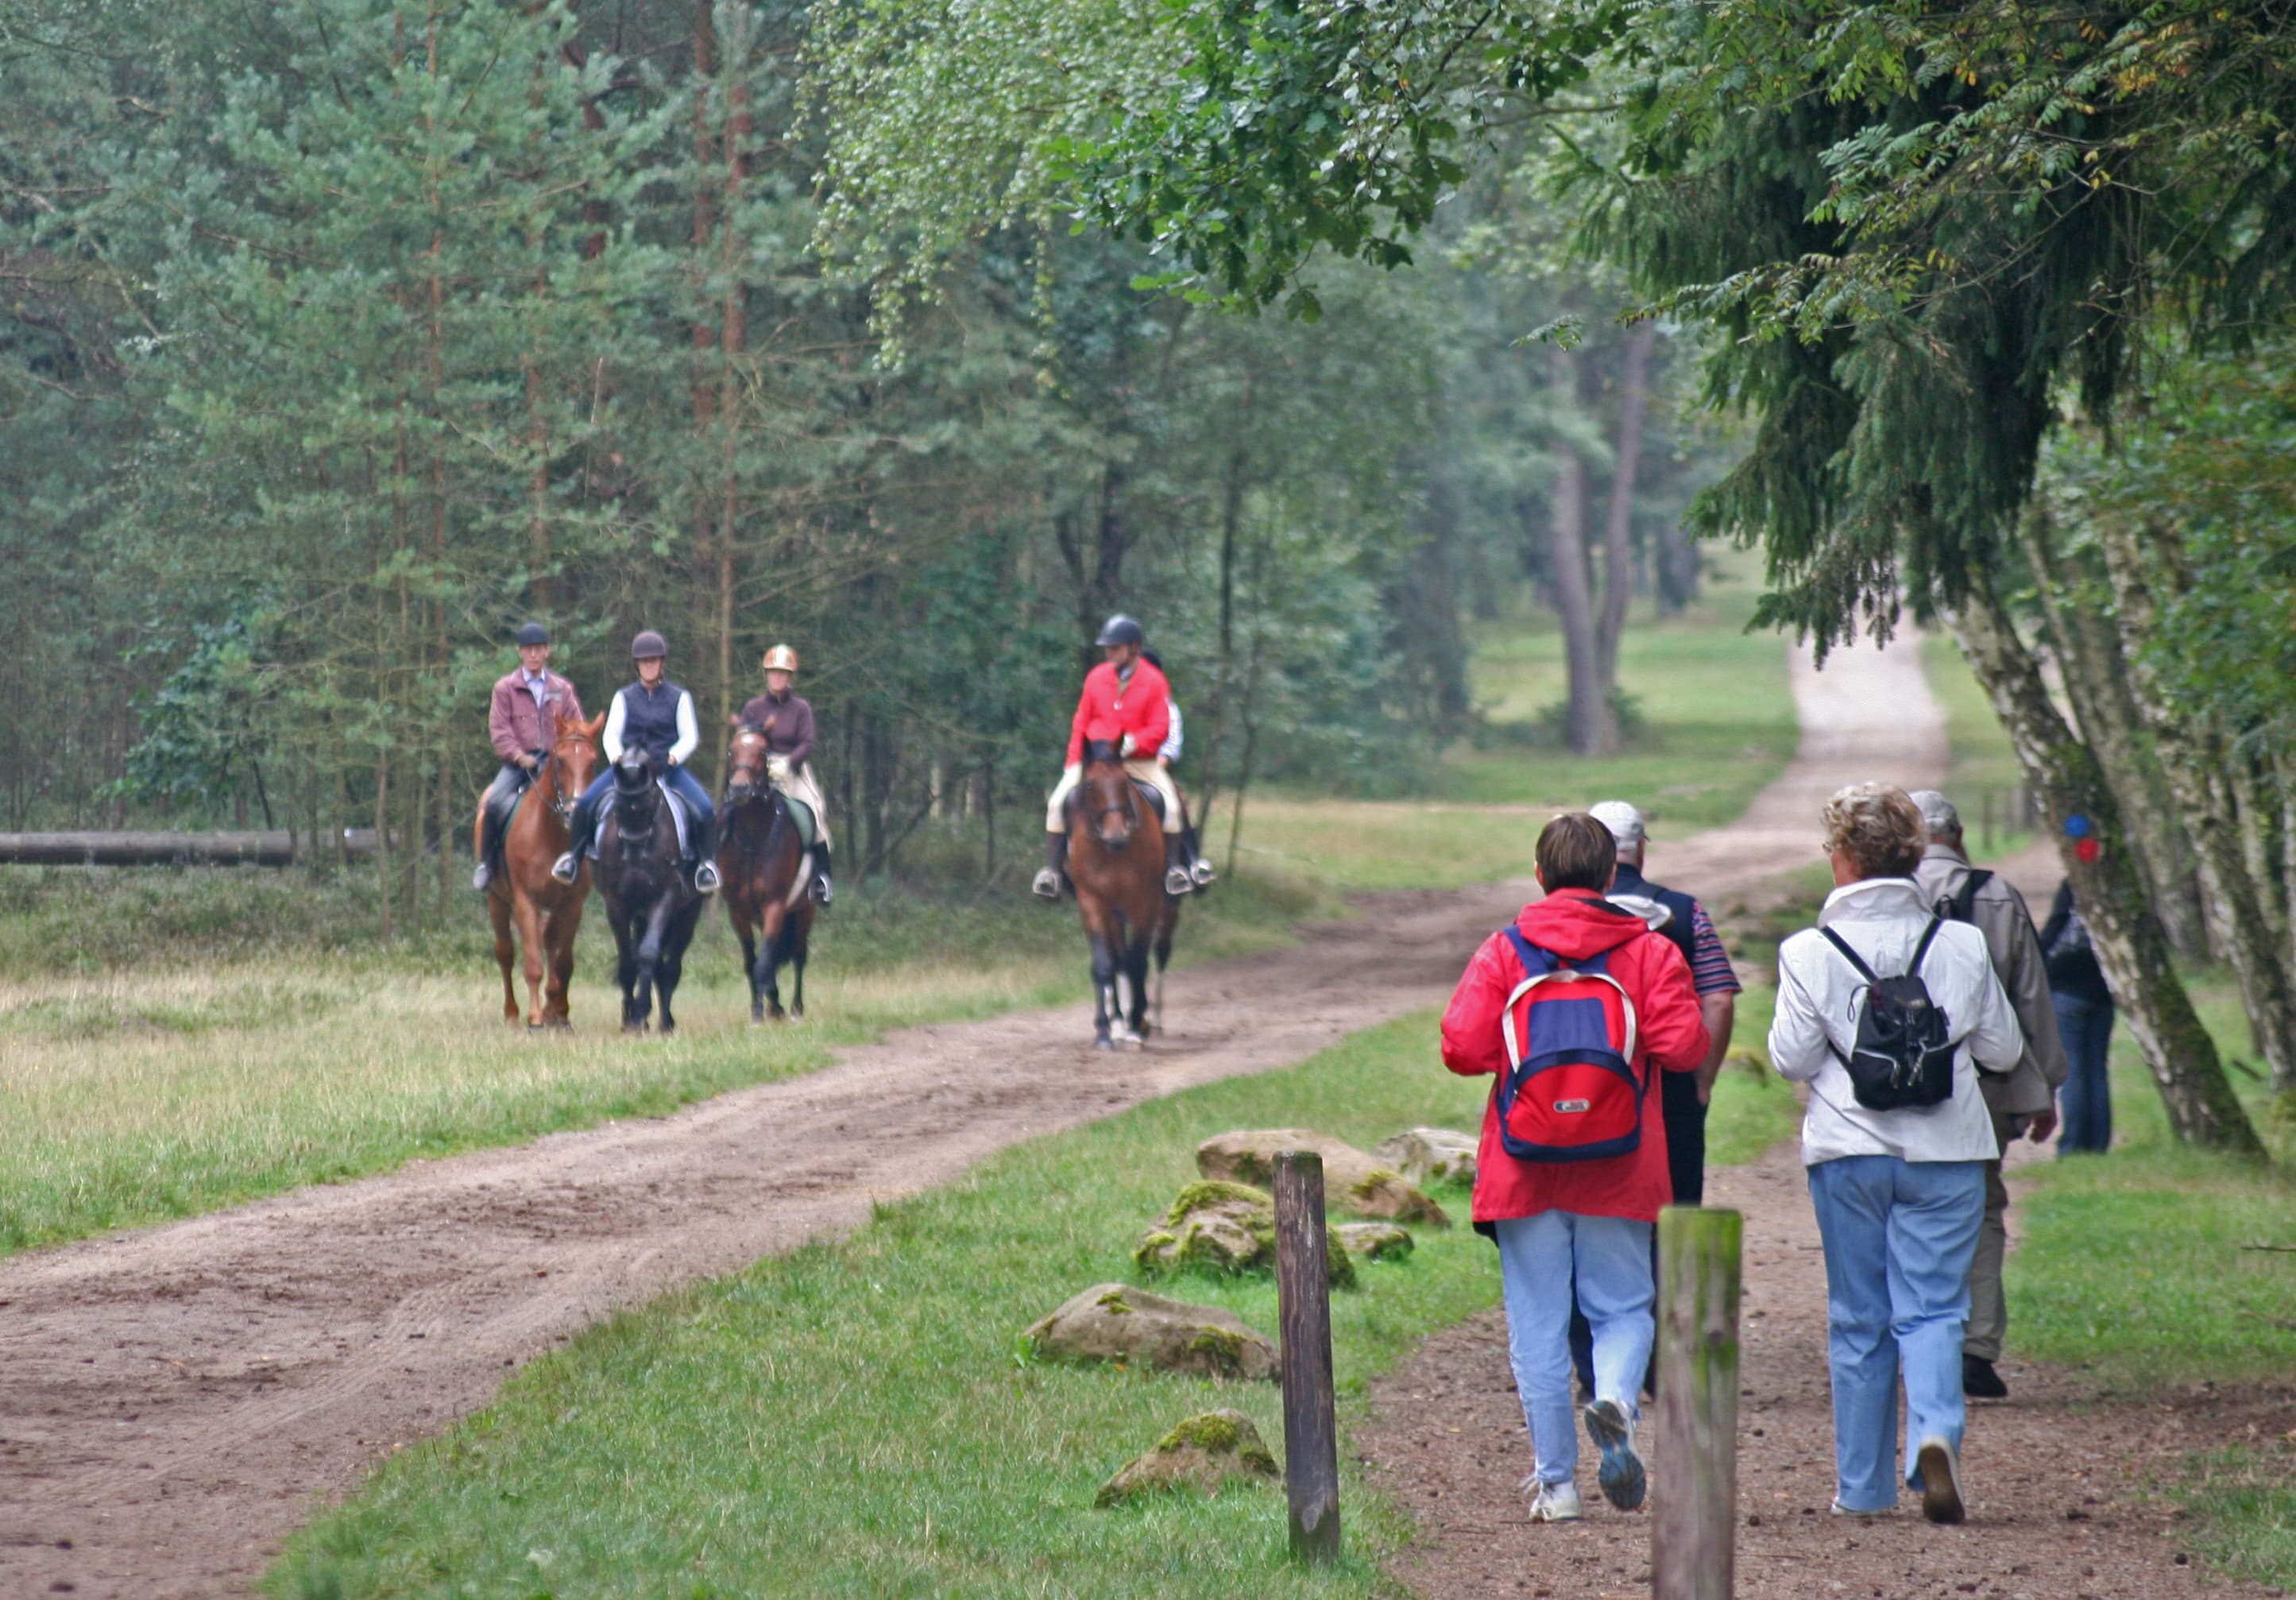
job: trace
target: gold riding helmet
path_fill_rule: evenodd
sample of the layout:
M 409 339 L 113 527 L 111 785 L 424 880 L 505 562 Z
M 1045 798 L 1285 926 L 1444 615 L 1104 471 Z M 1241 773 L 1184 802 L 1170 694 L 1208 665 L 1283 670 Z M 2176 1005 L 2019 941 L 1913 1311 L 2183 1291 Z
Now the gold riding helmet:
M 800 660 L 796 652 L 785 644 L 777 644 L 767 652 L 762 660 L 761 665 L 764 670 L 784 670 L 794 674 L 799 670 Z

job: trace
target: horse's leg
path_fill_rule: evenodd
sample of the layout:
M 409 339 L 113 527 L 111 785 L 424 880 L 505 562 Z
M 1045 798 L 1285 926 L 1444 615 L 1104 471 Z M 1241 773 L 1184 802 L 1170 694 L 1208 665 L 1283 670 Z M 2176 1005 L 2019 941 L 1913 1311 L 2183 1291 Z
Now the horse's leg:
M 753 989 L 761 988 L 767 1002 L 767 1013 L 775 1022 L 786 1020 L 778 986 L 777 967 L 783 958 L 782 946 L 788 922 L 786 908 L 778 899 L 769 899 L 761 908 L 759 952 L 753 977 Z
M 578 884 L 565 894 L 548 921 L 547 940 L 551 956 L 550 975 L 546 984 L 543 1020 L 545 1027 L 570 1028 L 569 990 L 575 964 L 575 949 L 586 899 L 586 885 L 578 878 Z
M 618 956 L 618 981 L 622 1005 L 622 1028 L 625 1032 L 643 1031 L 642 1021 L 636 1010 L 634 998 L 638 975 L 638 961 L 634 918 L 626 912 L 618 908 L 610 911 L 610 922 L 616 940 Z
M 729 917 L 742 952 L 742 969 L 749 983 L 751 1003 L 751 1022 L 757 1024 L 764 1020 L 762 996 L 758 972 L 758 948 L 755 928 L 734 879 L 720 866 L 725 886 L 720 891 L 726 897 Z
M 1148 969 L 1150 959 L 1150 938 L 1144 931 L 1129 939 L 1127 951 L 1128 979 L 1131 993 L 1130 1029 L 1135 1045 L 1144 1042 L 1149 1027 L 1147 991 Z
M 1086 911 L 1085 919 L 1089 945 L 1095 1003 L 1095 1046 L 1102 1049 L 1111 1048 L 1111 1011 L 1115 973 L 1115 956 L 1104 914 L 1096 904 Z M 1086 897 L 1080 889 L 1079 897 L 1080 905 Z
M 1164 981 L 1172 948 L 1178 901 L 1171 901 L 1171 907 L 1160 921 L 1153 948 L 1156 970 L 1154 981 L 1153 1030 L 1161 1035 L 1166 1030 L 1163 1005 Z
M 658 981 L 666 935 L 671 891 L 665 890 L 649 909 L 636 950 L 636 986 L 633 999 L 633 1011 L 638 1030 L 643 1030 L 650 1024 L 653 1007 L 653 992 Z
M 675 1032 L 676 1025 L 672 1006 L 674 995 L 682 977 L 683 962 L 704 902 L 697 901 L 676 912 L 669 918 L 660 962 L 659 987 L 662 1036 L 668 1037 Z
M 809 901 L 788 924 L 794 931 L 791 950 L 791 960 L 793 969 L 793 993 L 791 1009 L 792 1015 L 800 1018 L 804 1015 L 803 987 L 805 969 L 808 954 L 810 928 L 813 921 L 813 908 Z
M 506 1024 L 514 1024 L 521 1019 L 513 980 L 513 963 L 517 953 L 512 933 L 511 891 L 504 886 L 498 886 L 501 891 L 488 893 L 488 904 L 495 938 L 495 956 L 500 969 L 504 990 L 504 1019 Z
M 513 892 L 513 911 L 517 923 L 529 1003 L 526 1019 L 529 1030 L 541 1028 L 545 1014 L 545 989 L 549 947 L 548 920 L 532 898 Z

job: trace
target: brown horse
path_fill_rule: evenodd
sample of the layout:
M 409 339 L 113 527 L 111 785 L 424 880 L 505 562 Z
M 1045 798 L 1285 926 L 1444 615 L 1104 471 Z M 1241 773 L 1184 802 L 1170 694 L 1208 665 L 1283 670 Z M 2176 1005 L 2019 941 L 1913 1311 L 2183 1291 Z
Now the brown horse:
M 495 931 L 495 951 L 504 985 L 504 1021 L 514 1024 L 521 1017 L 512 977 L 512 960 L 522 946 L 529 1003 L 525 1020 L 530 1029 L 570 1026 L 566 989 L 573 969 L 573 951 L 590 885 L 587 864 L 570 887 L 551 879 L 550 866 L 570 844 L 570 821 L 576 800 L 591 781 L 599 758 L 595 740 L 606 719 L 603 712 L 586 723 L 570 723 L 556 729 L 554 744 L 537 773 L 503 838 L 504 867 L 488 887 L 488 907 Z
M 1180 901 L 1164 892 L 1164 829 L 1154 808 L 1126 771 L 1115 743 L 1096 740 L 1086 746 L 1081 780 L 1066 802 L 1063 814 L 1070 837 L 1067 865 L 1091 949 L 1095 996 L 1096 1048 L 1110 1048 L 1114 1041 L 1139 1047 L 1150 1028 L 1147 981 L 1152 947 L 1156 964 L 1158 997 L 1154 1026 L 1161 1029 L 1161 981 L 1179 915 Z M 1129 985 L 1129 1004 L 1118 989 L 1119 976 Z
M 811 876 L 802 840 L 785 798 L 767 779 L 768 744 L 763 734 L 744 726 L 734 737 L 720 820 L 718 860 L 726 907 L 742 949 L 751 990 L 753 1022 L 784 1020 L 775 973 L 781 964 L 794 965 L 794 987 L 789 1014 L 803 1016 L 803 978 L 816 907 L 808 892 Z

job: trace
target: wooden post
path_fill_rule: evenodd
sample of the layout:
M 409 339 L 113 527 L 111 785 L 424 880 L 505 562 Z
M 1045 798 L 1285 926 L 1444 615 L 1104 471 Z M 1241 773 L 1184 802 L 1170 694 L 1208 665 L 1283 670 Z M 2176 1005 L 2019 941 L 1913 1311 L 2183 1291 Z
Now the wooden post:
M 1657 1349 L 1658 1425 L 1652 1574 L 1653 1600 L 1730 1600 L 1734 1580 L 1736 1424 L 1740 1365 L 1739 1327 L 1742 1218 L 1736 1210 L 1669 1206 L 1660 1213 Z
M 1341 1546 L 1329 1307 L 1327 1243 L 1322 1159 L 1313 1152 L 1289 1150 L 1276 1155 L 1274 1186 L 1279 1291 L 1280 1376 L 1283 1391 L 1291 1550 L 1295 1557 L 1314 1565 L 1338 1560 Z

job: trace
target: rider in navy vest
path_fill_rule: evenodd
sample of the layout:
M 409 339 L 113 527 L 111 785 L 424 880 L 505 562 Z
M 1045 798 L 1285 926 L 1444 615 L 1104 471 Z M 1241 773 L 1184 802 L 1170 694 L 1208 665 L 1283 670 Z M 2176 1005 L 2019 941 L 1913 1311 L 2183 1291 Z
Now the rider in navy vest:
M 601 740 L 609 766 L 579 798 L 572 821 L 570 847 L 552 868 L 552 876 L 570 885 L 578 874 L 580 860 L 594 849 L 600 809 L 614 788 L 613 767 L 627 751 L 643 751 L 653 758 L 660 782 L 685 806 L 692 823 L 687 835 L 688 860 L 694 862 L 693 885 L 701 894 L 713 893 L 720 885 L 714 860 L 714 806 L 706 790 L 684 765 L 700 744 L 699 725 L 691 694 L 665 677 L 666 641 L 651 628 L 637 635 L 631 647 L 639 678 L 620 690 L 612 701 Z

